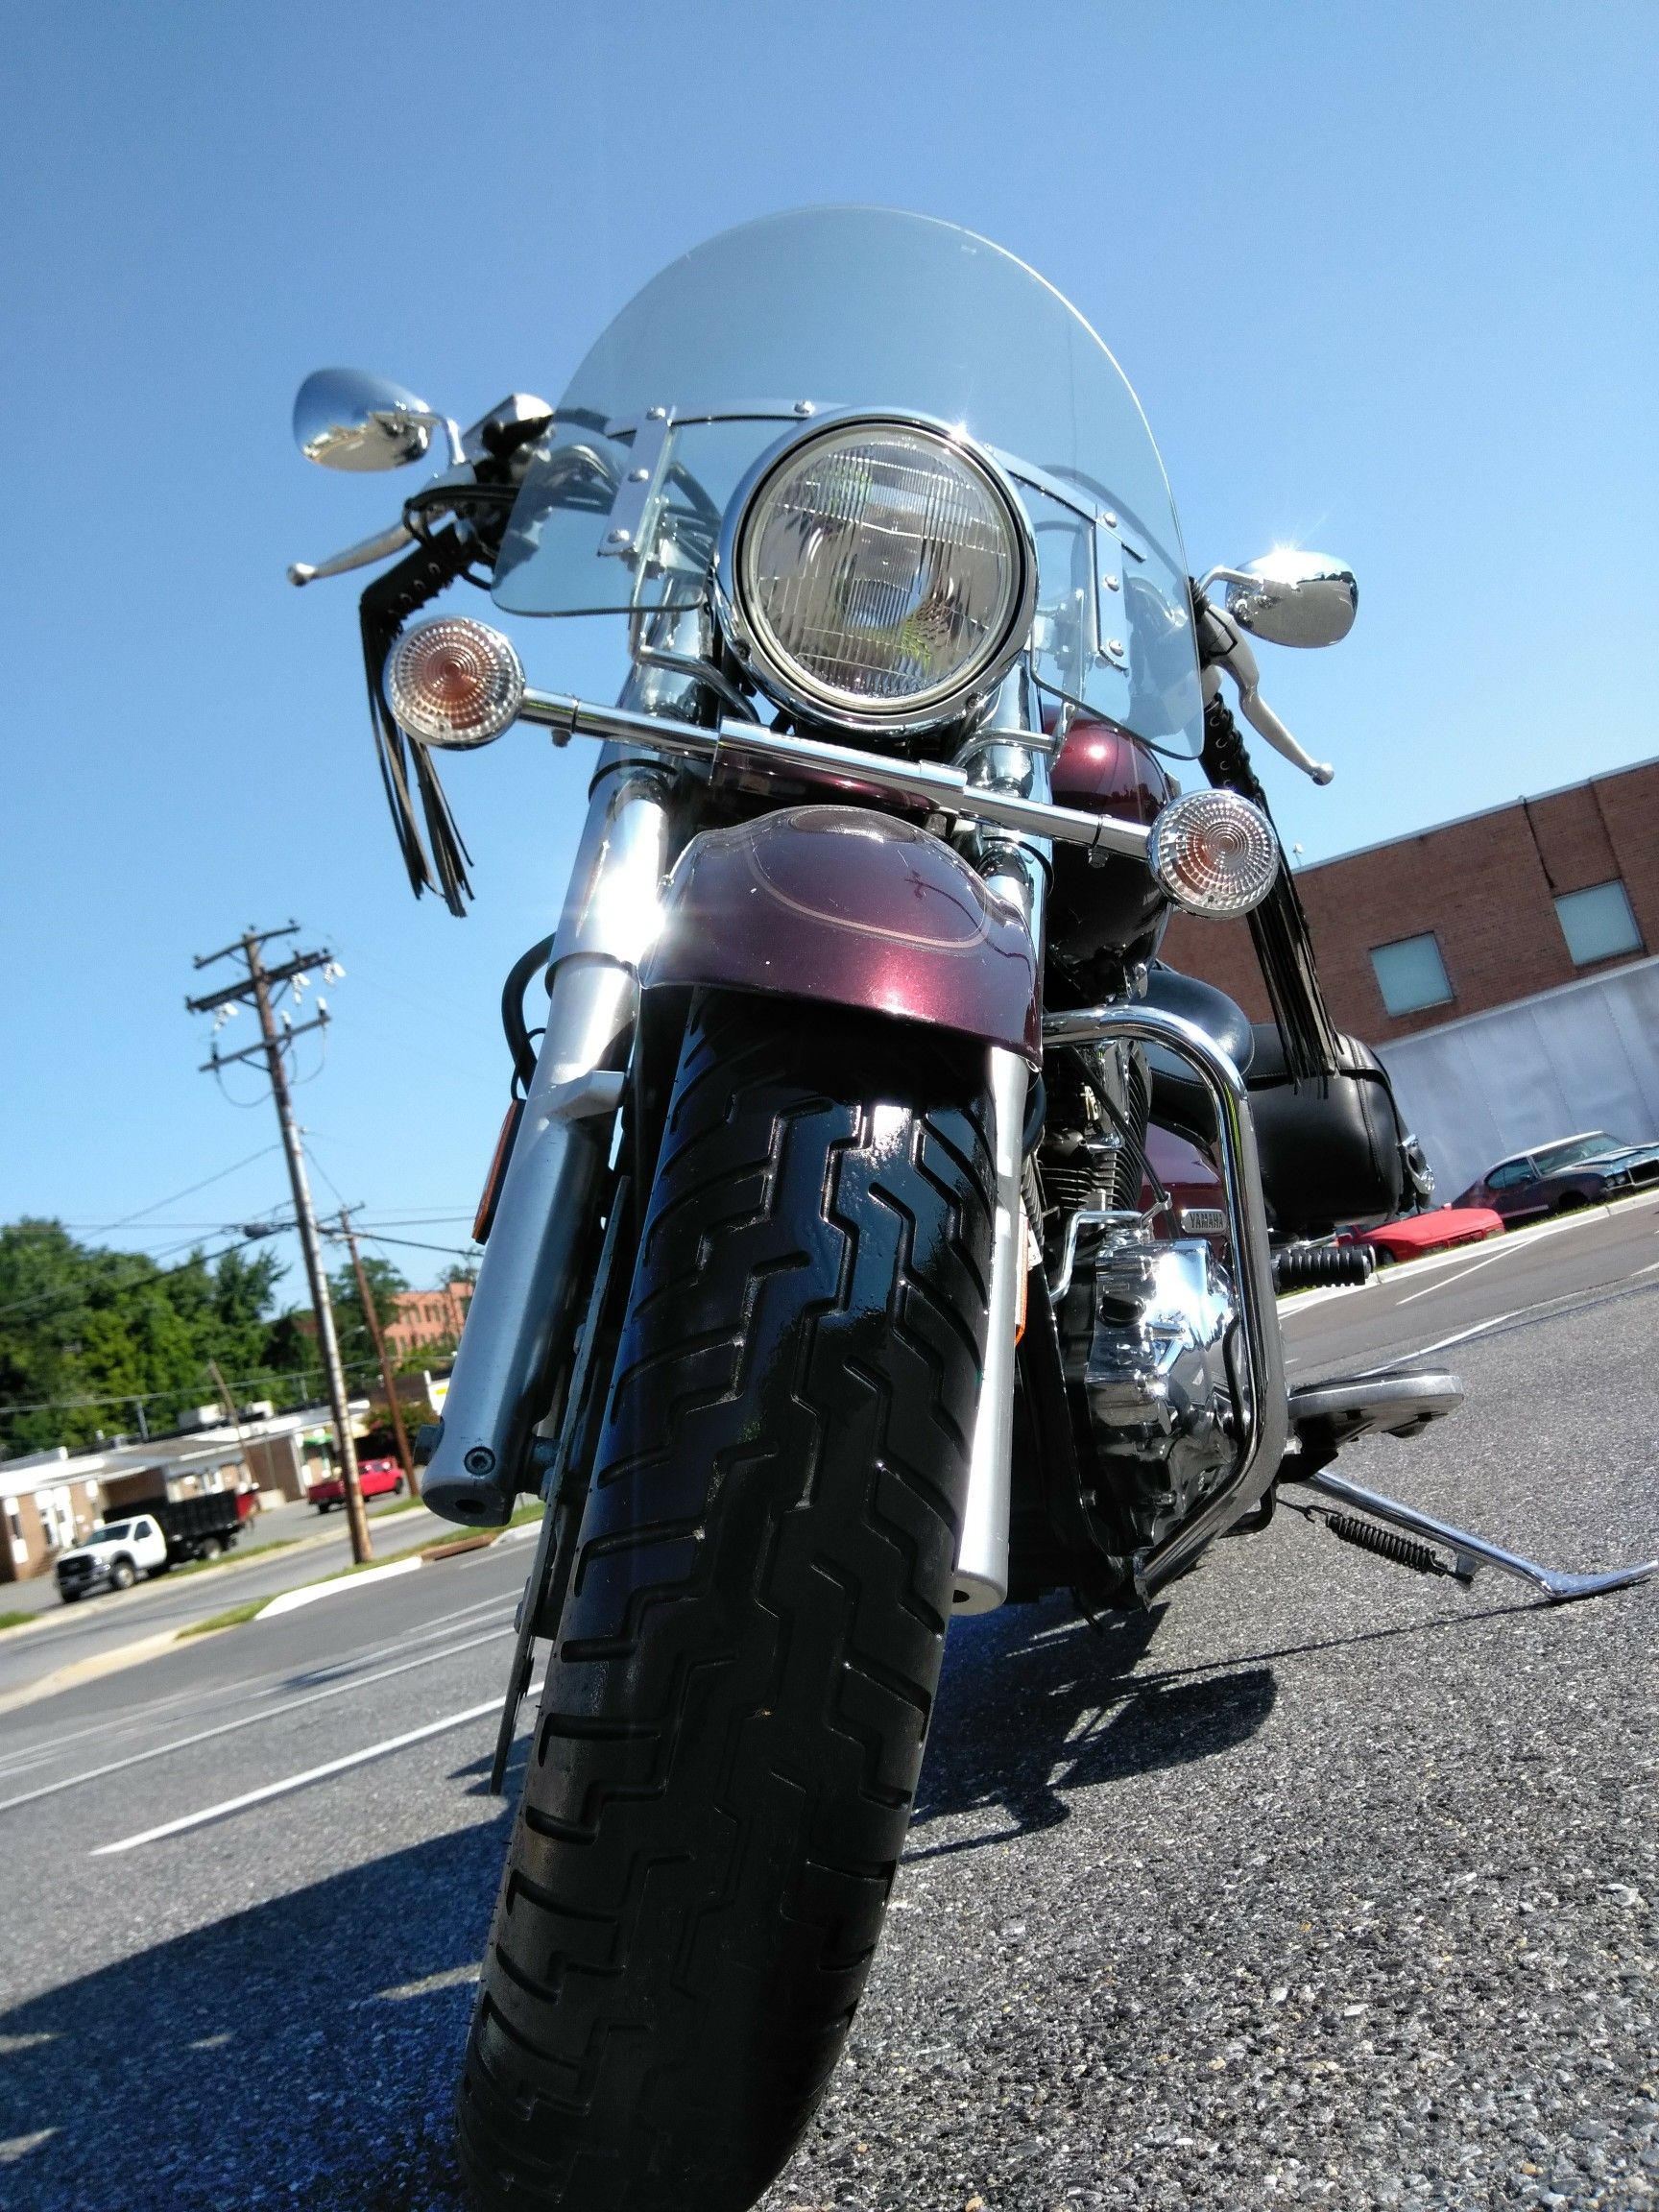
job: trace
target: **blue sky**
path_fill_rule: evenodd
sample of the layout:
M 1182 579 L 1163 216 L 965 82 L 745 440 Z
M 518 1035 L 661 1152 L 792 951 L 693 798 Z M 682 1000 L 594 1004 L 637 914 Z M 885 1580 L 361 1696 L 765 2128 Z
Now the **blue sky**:
M 1263 653 L 1268 696 L 1338 780 L 1323 793 L 1270 767 L 1282 830 L 1314 857 L 1659 752 L 1652 707 L 1656 191 L 1651 115 L 1659 14 L 1643 6 L 1210 4 L 657 4 L 127 5 L 68 1 L 10 15 L 0 102 L 0 392 L 6 423 L 0 633 L 7 709 L 0 815 L 0 1219 L 30 1211 L 90 1226 L 153 1210 L 108 1239 L 158 1250 L 287 1202 L 275 1150 L 178 1204 L 154 1204 L 275 1142 L 258 1083 L 199 1076 L 207 1027 L 183 1014 L 192 953 L 294 914 L 345 961 L 326 1067 L 298 1093 L 327 1202 L 332 1185 L 380 1221 L 469 1213 L 507 1091 L 493 1003 L 505 966 L 555 920 L 587 770 L 524 732 L 447 771 L 480 891 L 467 923 L 405 891 L 371 759 L 349 582 L 292 592 L 282 569 L 381 526 L 417 479 L 328 476 L 299 462 L 286 430 L 293 389 L 320 362 L 379 368 L 467 421 L 515 386 L 552 397 L 605 319 L 665 260 L 720 228 L 769 209 L 822 201 L 887 202 L 963 222 L 1037 265 L 1097 326 L 1138 388 L 1165 454 L 1195 568 L 1293 539 L 1349 558 L 1362 584 L 1358 626 L 1332 654 Z M 528 639 L 533 681 L 562 686 L 561 631 L 542 623 Z M 421 1281 L 442 1258 L 388 1248 Z M 459 1242 L 460 1221 L 402 1233 Z

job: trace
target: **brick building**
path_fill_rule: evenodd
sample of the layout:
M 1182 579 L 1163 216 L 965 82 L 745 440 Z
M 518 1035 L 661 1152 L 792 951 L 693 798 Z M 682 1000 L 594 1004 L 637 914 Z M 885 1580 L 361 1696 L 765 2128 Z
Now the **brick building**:
M 402 1361 L 422 1349 L 454 1346 L 460 1335 L 472 1292 L 472 1284 L 463 1279 L 450 1283 L 436 1290 L 397 1292 L 393 1301 L 394 1310 L 383 1331 L 389 1352 L 394 1361 Z
M 1659 1132 L 1659 759 L 1399 837 L 1299 871 L 1296 880 L 1313 935 L 1323 983 L 1338 1025 L 1380 1049 L 1450 1198 L 1502 1153 L 1592 1127 L 1640 1140 Z M 1260 1022 L 1271 1018 L 1246 926 L 1177 917 L 1166 935 L 1162 957 L 1224 988 Z
M 1659 759 L 1447 823 L 1300 870 L 1295 879 L 1312 930 L 1323 984 L 1339 1026 L 1377 1046 L 1553 989 L 1659 950 Z M 1216 982 L 1261 1022 L 1270 1018 L 1246 925 L 1176 917 L 1162 954 L 1172 965 Z

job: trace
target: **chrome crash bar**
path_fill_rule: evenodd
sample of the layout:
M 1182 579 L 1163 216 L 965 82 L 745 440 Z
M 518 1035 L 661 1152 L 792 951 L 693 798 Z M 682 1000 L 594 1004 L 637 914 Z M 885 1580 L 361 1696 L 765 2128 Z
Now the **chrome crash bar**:
M 551 731 L 558 745 L 579 735 L 730 769 L 785 776 L 922 804 L 950 816 L 995 825 L 1024 836 L 1050 839 L 1146 861 L 1149 832 L 1144 826 L 1113 816 L 1095 814 L 974 783 L 965 770 L 943 762 L 914 761 L 854 749 L 841 744 L 774 733 L 757 725 L 727 720 L 709 729 L 527 687 L 517 718 Z
M 1177 1015 L 1126 1003 L 1048 1014 L 1041 1025 L 1046 1049 L 1122 1041 L 1163 1046 L 1192 1068 L 1214 1106 L 1247 1384 L 1246 1424 L 1233 1469 L 1219 1491 L 1191 1519 L 1135 1560 L 1136 1592 L 1145 1600 L 1185 1568 L 1212 1539 L 1221 1534 L 1261 1499 L 1280 1471 L 1289 1434 L 1288 1398 L 1258 1151 L 1244 1079 L 1231 1060 L 1203 1030 Z

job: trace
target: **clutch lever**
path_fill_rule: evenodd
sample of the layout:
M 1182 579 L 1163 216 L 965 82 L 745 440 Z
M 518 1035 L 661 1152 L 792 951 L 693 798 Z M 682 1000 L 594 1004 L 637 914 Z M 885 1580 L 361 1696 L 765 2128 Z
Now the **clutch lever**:
M 1326 785 L 1334 780 L 1334 766 L 1317 761 L 1304 750 L 1261 695 L 1259 667 L 1251 645 L 1230 613 L 1207 601 L 1202 611 L 1221 641 L 1218 650 L 1214 643 L 1206 650 L 1203 674 L 1204 695 L 1207 705 L 1219 688 L 1218 671 L 1225 670 L 1238 687 L 1240 709 L 1253 729 L 1279 754 L 1309 776 L 1315 784 Z
M 296 588 L 375 564 L 414 542 L 414 535 L 405 522 L 399 521 L 377 535 L 350 546 L 316 565 L 296 562 L 287 568 L 287 581 Z

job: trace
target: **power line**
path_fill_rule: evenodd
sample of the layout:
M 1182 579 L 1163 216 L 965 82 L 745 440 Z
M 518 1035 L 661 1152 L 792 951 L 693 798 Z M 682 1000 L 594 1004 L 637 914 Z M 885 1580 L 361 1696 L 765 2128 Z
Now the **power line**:
M 195 1385 L 181 1383 L 163 1388 L 58 1399 L 0 1407 L 0 1421 L 16 1414 L 49 1410 L 85 1409 L 109 1405 L 124 1406 L 168 1399 L 189 1400 Z M 291 1382 L 297 1387 L 312 1375 L 323 1381 L 326 1372 L 322 1368 L 283 1369 L 272 1367 L 248 1376 L 231 1379 L 229 1387 L 239 1390 L 265 1382 Z M 349 1377 L 377 1372 L 372 1362 L 357 1362 L 342 1368 Z
M 279 1144 L 272 1143 L 208 1177 L 115 1221 L 105 1223 L 60 1224 L 92 1233 L 99 1233 L 125 1227 L 222 1180 L 279 1148 Z
M 425 1241 L 380 1234 L 364 1227 L 359 1233 L 369 1241 L 378 1244 L 396 1245 L 474 1259 L 482 1248 L 475 1243 L 466 1247 L 451 1247 Z

